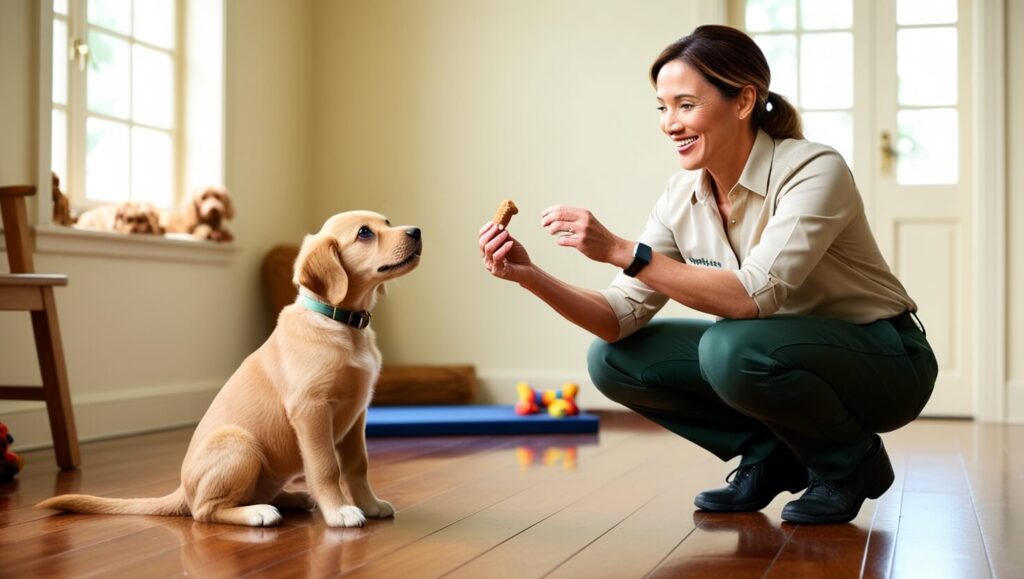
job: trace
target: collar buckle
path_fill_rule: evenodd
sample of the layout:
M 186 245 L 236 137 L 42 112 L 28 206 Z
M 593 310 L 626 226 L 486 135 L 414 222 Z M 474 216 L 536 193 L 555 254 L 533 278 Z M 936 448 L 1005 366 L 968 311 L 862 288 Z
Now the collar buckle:
M 339 317 L 339 308 L 336 306 L 332 306 L 331 318 L 361 330 L 370 324 L 371 314 L 365 310 L 357 312 L 344 310 L 340 310 L 341 314 Z
M 370 323 L 371 316 L 369 312 L 363 311 L 358 312 L 351 312 L 347 323 L 359 329 L 365 329 Z

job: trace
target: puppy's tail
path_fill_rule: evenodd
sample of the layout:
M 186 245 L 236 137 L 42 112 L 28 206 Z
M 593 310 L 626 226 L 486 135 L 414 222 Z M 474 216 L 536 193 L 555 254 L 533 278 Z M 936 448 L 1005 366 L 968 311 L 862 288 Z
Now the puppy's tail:
M 52 509 L 76 513 L 181 516 L 191 514 L 183 491 L 180 487 L 172 493 L 163 497 L 151 498 L 118 499 L 76 494 L 61 495 L 40 502 L 34 507 L 42 509 Z

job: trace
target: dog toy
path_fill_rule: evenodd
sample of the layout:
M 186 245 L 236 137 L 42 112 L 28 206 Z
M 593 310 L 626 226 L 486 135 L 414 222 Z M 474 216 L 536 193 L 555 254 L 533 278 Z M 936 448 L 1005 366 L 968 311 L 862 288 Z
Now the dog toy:
M 507 227 L 511 220 L 512 216 L 518 213 L 518 209 L 513 201 L 507 199 L 502 201 L 492 221 L 499 226 L 499 229 L 503 229 Z
M 18 455 L 8 450 L 10 445 L 15 441 L 9 433 L 8 427 L 4 424 L 0 422 L 0 480 L 9 480 L 22 470 L 24 463 L 23 459 Z
M 575 401 L 580 386 L 571 382 L 566 382 L 560 389 L 541 392 L 534 390 L 527 382 L 518 382 L 517 389 L 519 400 L 514 407 L 517 415 L 529 415 L 539 413 L 541 408 L 546 408 L 548 413 L 552 416 L 558 418 L 575 415 L 580 413 Z

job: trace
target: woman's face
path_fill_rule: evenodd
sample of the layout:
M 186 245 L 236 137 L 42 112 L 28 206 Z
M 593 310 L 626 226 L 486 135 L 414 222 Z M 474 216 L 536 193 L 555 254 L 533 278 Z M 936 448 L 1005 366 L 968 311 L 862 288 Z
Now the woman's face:
M 656 92 L 660 113 L 660 126 L 663 132 L 670 137 L 679 156 L 681 166 L 689 171 L 721 165 L 722 160 L 735 154 L 739 138 L 743 131 L 749 131 L 749 121 L 743 121 L 746 116 L 740 106 L 740 98 L 728 100 L 693 67 L 681 60 L 673 60 L 663 66 L 657 75 Z

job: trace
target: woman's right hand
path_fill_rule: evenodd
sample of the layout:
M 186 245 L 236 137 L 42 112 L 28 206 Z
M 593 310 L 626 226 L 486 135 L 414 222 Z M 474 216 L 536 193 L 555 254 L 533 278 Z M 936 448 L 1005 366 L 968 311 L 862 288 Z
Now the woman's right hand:
M 484 266 L 493 276 L 503 279 L 521 283 L 532 266 L 530 258 L 524 246 L 511 236 L 507 229 L 499 229 L 496 223 L 489 222 L 481 228 L 478 241 L 482 256 Z

